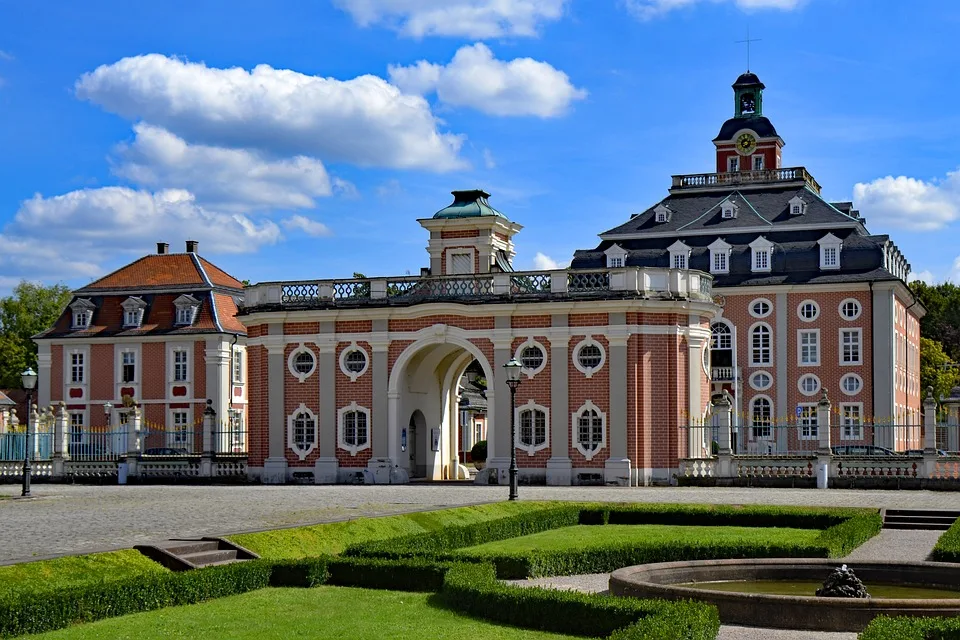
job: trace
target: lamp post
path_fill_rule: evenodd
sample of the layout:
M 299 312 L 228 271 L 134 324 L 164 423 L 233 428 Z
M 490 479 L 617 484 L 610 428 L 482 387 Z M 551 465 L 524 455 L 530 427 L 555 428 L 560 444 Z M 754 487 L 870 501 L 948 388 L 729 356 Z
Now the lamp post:
M 21 497 L 32 497 L 30 486 L 31 475 L 30 450 L 31 444 L 30 440 L 31 430 L 32 400 L 33 391 L 36 385 L 38 376 L 30 367 L 21 374 L 22 384 L 27 394 L 27 410 L 26 423 L 25 446 Z
M 112 439 L 112 442 L 117 442 L 117 439 L 111 435 L 111 422 L 113 406 L 111 402 L 107 401 L 104 405 L 105 423 L 105 436 Z M 122 453 L 126 453 L 126 447 L 125 447 Z M 117 454 L 122 452 L 113 452 Z
M 506 381 L 511 393 L 510 418 L 511 431 L 510 440 L 510 451 L 511 455 L 510 459 L 509 476 L 510 487 L 509 500 L 514 501 L 518 499 L 518 470 L 516 456 L 516 432 L 515 409 L 515 398 L 516 390 L 520 382 L 520 378 L 522 366 L 515 358 L 512 358 L 503 366 L 506 372 Z

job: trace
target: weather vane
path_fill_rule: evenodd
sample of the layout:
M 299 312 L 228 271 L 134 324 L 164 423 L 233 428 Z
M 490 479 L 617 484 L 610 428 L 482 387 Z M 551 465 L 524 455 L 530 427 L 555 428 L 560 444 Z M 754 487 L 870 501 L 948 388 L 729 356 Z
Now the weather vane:
M 750 46 L 752 42 L 758 42 L 763 39 L 751 39 L 750 36 L 749 25 L 747 28 L 747 36 L 745 40 L 739 40 L 735 43 L 746 43 L 747 53 L 747 72 L 751 71 L 750 70 Z

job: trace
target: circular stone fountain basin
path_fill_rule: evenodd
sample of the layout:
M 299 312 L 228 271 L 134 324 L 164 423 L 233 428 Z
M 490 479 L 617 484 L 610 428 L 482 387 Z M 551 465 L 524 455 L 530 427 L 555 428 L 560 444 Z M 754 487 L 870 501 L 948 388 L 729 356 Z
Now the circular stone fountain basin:
M 945 616 L 960 616 L 960 566 L 949 563 L 865 563 L 849 565 L 870 592 L 882 597 L 887 587 L 897 597 L 847 598 L 828 598 L 811 595 L 783 595 L 756 591 L 766 583 L 780 583 L 758 591 L 779 591 L 819 586 L 840 563 L 836 560 L 820 559 L 737 559 L 663 563 L 633 566 L 614 571 L 608 582 L 613 595 L 643 598 L 692 599 L 709 602 L 718 608 L 721 621 L 728 624 L 793 629 L 831 631 L 861 631 L 876 615 Z M 738 582 L 743 584 L 743 590 L 735 589 Z

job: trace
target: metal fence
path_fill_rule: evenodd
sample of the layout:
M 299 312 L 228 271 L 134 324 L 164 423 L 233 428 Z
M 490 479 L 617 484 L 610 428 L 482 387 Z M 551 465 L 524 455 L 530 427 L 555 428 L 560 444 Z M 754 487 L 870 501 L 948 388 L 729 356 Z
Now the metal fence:
M 191 424 L 173 425 L 173 426 L 147 421 L 142 422 L 140 452 L 142 456 L 180 456 L 199 455 L 203 450 L 202 433 L 202 419 Z
M 95 428 L 70 430 L 66 445 L 66 452 L 71 460 L 84 461 L 107 461 L 116 460 L 123 456 L 127 455 L 128 450 L 127 429 Z
M 24 461 L 27 450 L 27 435 L 24 431 L 0 433 L 0 460 L 7 461 Z M 31 460 L 49 460 L 53 454 L 53 433 L 45 432 L 30 434 L 30 450 L 32 451 Z

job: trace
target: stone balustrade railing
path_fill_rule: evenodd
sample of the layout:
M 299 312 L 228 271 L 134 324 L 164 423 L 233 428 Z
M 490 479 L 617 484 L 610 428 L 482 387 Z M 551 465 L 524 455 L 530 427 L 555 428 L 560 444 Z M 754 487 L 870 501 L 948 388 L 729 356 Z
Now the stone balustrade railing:
M 369 305 L 406 305 L 432 301 L 464 300 L 493 302 L 518 299 L 595 298 L 633 296 L 653 298 L 684 299 L 708 302 L 712 300 L 712 276 L 701 271 L 657 268 L 626 267 L 596 270 L 571 270 L 504 272 L 465 275 L 423 276 L 277 282 L 260 283 L 245 288 L 244 307 L 247 311 L 274 308 L 301 308 Z
M 803 167 L 784 168 L 720 173 L 692 174 L 676 175 L 672 176 L 671 192 L 708 188 L 722 186 L 734 186 L 756 184 L 774 184 L 798 182 L 802 182 L 819 194 L 822 188 L 810 173 Z

